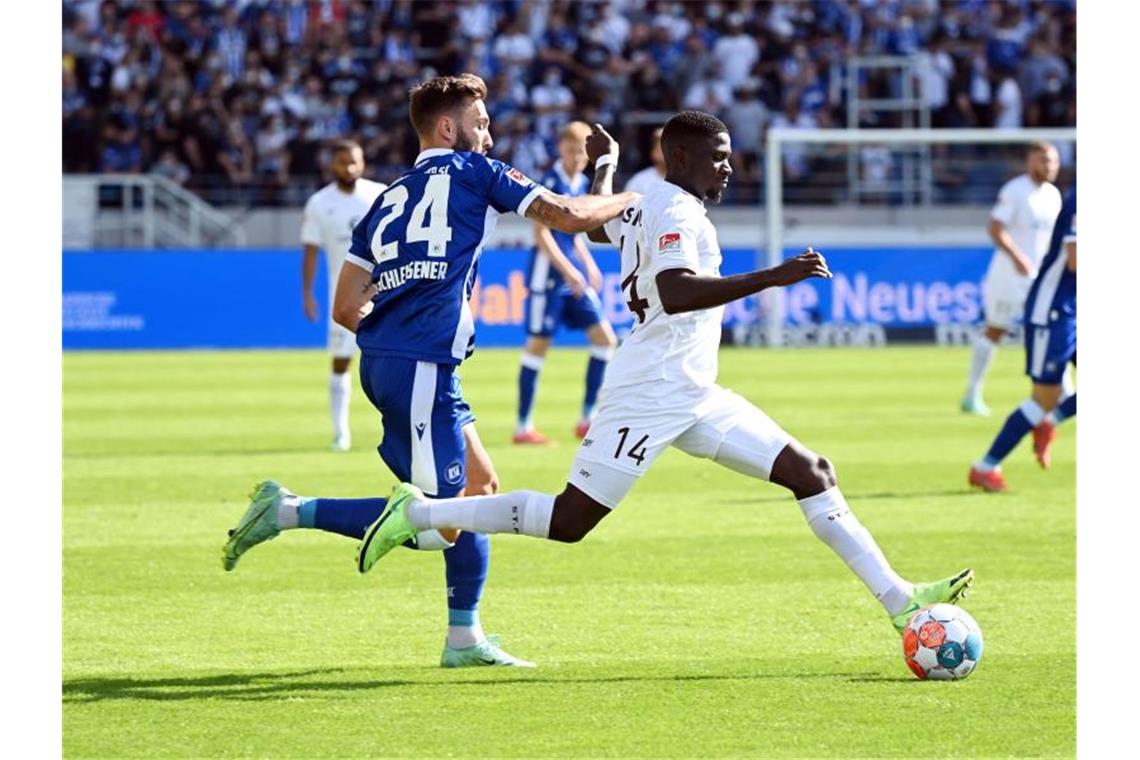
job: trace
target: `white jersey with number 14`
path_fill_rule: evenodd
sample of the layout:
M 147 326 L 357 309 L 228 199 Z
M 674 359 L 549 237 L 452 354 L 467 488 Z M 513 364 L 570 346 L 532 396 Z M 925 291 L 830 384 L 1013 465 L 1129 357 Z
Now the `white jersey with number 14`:
M 715 231 L 702 201 L 673 183 L 661 182 L 605 225 L 606 236 L 620 247 L 623 296 L 634 317 L 631 333 L 617 351 L 607 369 L 603 389 L 608 390 L 659 381 L 708 388 L 716 383 L 723 307 L 668 315 L 662 307 L 656 284 L 656 274 L 669 269 L 687 269 L 703 276 L 719 276 L 722 257 Z

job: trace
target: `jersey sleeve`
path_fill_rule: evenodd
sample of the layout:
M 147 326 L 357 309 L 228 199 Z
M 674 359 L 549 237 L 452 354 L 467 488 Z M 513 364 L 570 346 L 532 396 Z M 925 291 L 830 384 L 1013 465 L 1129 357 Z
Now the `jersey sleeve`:
M 991 212 L 990 217 L 1008 226 L 1015 216 L 1020 194 L 1016 183 L 1012 181 L 1006 183 L 999 192 L 998 198 Z
M 369 236 L 369 226 L 377 206 L 374 200 L 373 205 L 353 229 L 349 251 L 344 261 L 353 264 L 371 273 L 376 263 L 371 248 Z
M 487 195 L 491 206 L 501 213 L 514 212 L 523 217 L 535 198 L 540 194 L 548 191 L 546 187 L 533 181 L 519 170 L 493 159 L 484 159 L 487 173 Z
M 322 245 L 319 224 L 316 217 L 316 210 L 315 195 L 309 198 L 304 207 L 302 223 L 300 234 L 300 240 L 303 245 L 311 245 L 319 247 Z
M 694 220 L 687 218 L 683 207 L 671 206 L 658 216 L 654 224 L 646 226 L 645 230 L 649 247 L 648 273 L 653 275 L 669 269 L 688 269 L 695 272 L 699 271 L 699 241 L 700 229 Z
M 623 214 L 617 216 L 603 224 L 602 228 L 606 236 L 613 245 L 618 245 L 621 237 Z

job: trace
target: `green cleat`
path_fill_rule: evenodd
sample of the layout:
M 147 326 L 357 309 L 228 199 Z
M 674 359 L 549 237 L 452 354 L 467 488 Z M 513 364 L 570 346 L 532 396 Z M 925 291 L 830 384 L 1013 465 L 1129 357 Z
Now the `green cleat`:
M 487 666 L 494 666 L 536 668 L 536 663 L 517 658 L 505 652 L 498 646 L 499 640 L 497 636 L 490 635 L 480 643 L 469 647 L 457 649 L 451 647 L 445 643 L 441 659 L 441 668 L 453 668 Z
M 239 558 L 253 546 L 276 537 L 280 532 L 277 519 L 277 508 L 282 499 L 297 499 L 296 495 L 275 481 L 269 480 L 257 484 L 252 488 L 249 496 L 251 503 L 235 528 L 229 531 L 229 537 L 223 549 L 223 566 L 226 571 L 233 571 Z
M 965 569 L 956 575 L 930 583 L 916 584 L 910 602 L 903 611 L 891 617 L 891 621 L 897 631 L 901 636 L 912 615 L 920 609 L 938 603 L 947 603 L 952 604 L 965 597 L 967 588 L 972 585 L 974 578 L 973 569 Z
M 404 482 L 395 487 L 384 510 L 376 521 L 368 527 L 357 552 L 357 566 L 360 573 L 366 573 L 383 557 L 392 550 L 417 534 L 417 529 L 411 525 L 406 514 L 406 508 L 413 500 L 421 500 L 425 498 L 421 490 L 413 485 Z
M 972 396 L 967 395 L 962 398 L 960 404 L 960 408 L 962 412 L 978 416 L 987 417 L 991 414 L 989 407 L 985 404 L 980 395 Z

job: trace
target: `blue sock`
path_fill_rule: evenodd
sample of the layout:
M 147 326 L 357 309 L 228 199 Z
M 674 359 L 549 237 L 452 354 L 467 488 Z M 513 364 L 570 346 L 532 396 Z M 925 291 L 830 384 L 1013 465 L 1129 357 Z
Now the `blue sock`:
M 325 498 L 312 498 L 303 500 L 298 510 L 298 527 L 316 529 L 339 534 L 352 538 L 361 539 L 367 527 L 379 517 L 387 502 L 384 498 L 337 499 Z
M 478 622 L 478 605 L 488 572 L 490 549 L 490 542 L 487 535 L 463 531 L 451 548 L 444 551 L 449 614 L 449 626 L 471 626 Z
M 536 393 L 538 378 L 543 362 L 542 358 L 524 352 L 520 368 L 518 383 L 518 424 L 520 429 L 529 428 L 534 400 Z
M 585 395 L 582 410 L 582 419 L 590 419 L 597 400 L 599 390 L 603 382 L 608 360 L 595 355 L 591 352 L 586 372 Z
M 1055 419 L 1058 424 L 1064 420 L 1076 415 L 1077 407 L 1077 395 L 1074 393 L 1065 399 L 1054 411 L 1054 415 Z
M 1044 414 L 1040 407 L 1031 400 L 1027 400 L 1009 415 L 983 460 L 989 467 L 997 467 L 1006 456 L 1012 451 L 1025 435 L 1029 433 L 1041 420 Z

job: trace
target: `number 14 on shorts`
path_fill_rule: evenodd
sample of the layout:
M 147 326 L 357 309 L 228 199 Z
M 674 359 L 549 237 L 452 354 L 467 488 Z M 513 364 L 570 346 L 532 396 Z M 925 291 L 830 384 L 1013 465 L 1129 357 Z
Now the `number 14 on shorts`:
M 614 460 L 620 460 L 624 450 L 625 456 L 634 460 L 639 466 L 643 463 L 646 453 L 645 443 L 647 442 L 649 435 L 644 434 L 630 446 L 626 449 L 626 443 L 630 436 L 630 427 L 624 427 L 617 429 L 620 437 L 613 456 Z

